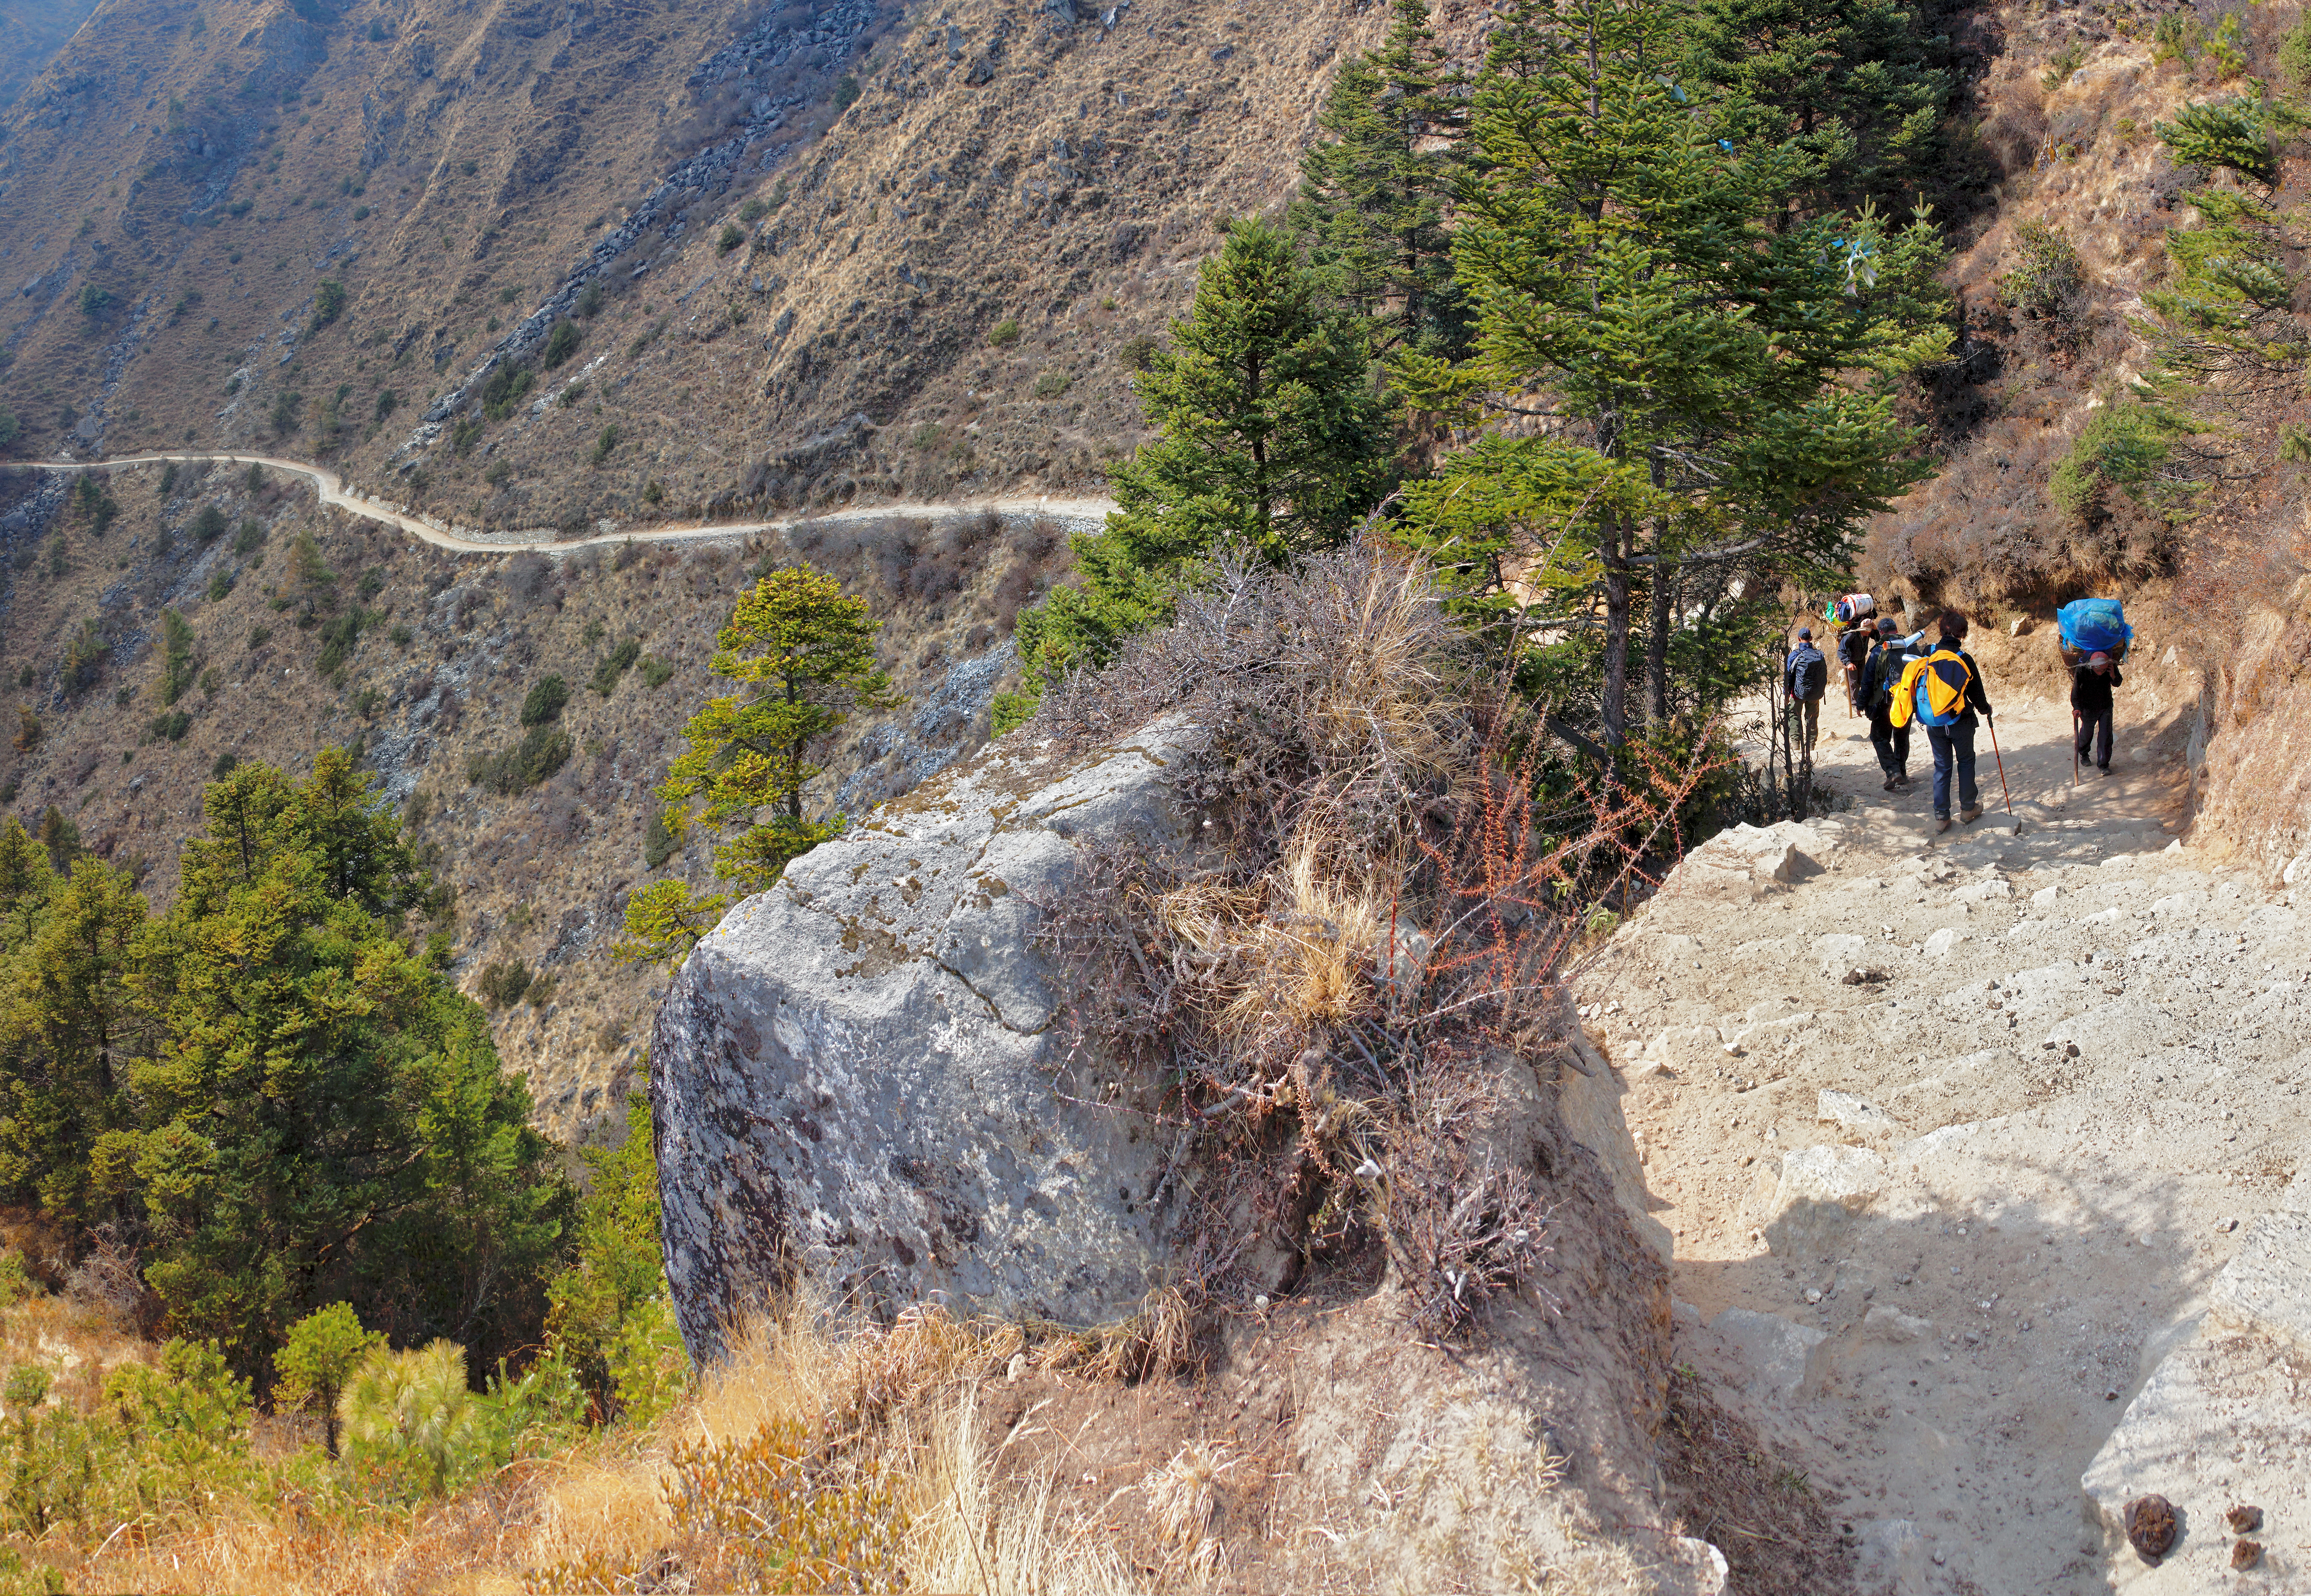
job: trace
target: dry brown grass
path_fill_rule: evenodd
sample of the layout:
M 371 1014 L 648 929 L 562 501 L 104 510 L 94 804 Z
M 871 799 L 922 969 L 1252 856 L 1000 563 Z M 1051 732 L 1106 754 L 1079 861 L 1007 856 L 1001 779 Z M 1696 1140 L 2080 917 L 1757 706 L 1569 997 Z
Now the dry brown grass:
M 410 1511 L 310 1502 L 226 1502 L 197 1526 L 138 1541 L 120 1533 L 75 1557 L 53 1542 L 24 1550 L 62 1569 L 75 1592 L 271 1591 L 288 1596 L 380 1596 L 415 1590 L 486 1596 L 557 1587 L 551 1570 L 712 1566 L 716 1548 L 685 1512 L 673 1486 L 676 1448 L 746 1440 L 771 1427 L 797 1424 L 893 1479 L 904 1524 L 901 1559 L 914 1588 L 987 1596 L 1129 1596 L 1138 1588 L 1096 1532 L 1071 1523 L 1049 1470 L 1007 1473 L 1000 1450 L 985 1447 L 977 1418 L 982 1385 L 1025 1346 L 1017 1328 L 964 1325 L 935 1312 L 839 1333 L 801 1305 L 745 1325 L 693 1395 L 650 1430 L 596 1436 L 556 1455 L 518 1463 L 448 1502 Z M 21 1309 L 9 1314 L 10 1350 L 47 1345 L 46 1318 Z M 74 1345 L 134 1354 L 135 1346 L 74 1321 Z

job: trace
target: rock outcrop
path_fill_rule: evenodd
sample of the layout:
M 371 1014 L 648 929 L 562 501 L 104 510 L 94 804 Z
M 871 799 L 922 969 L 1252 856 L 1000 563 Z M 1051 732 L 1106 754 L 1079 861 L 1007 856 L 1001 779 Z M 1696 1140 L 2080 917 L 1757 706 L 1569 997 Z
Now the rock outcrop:
M 650 1055 L 668 1274 L 685 1339 L 702 1356 L 718 1348 L 722 1326 L 802 1271 L 836 1297 L 873 1313 L 944 1299 L 958 1311 L 1083 1325 L 1131 1313 L 1161 1280 L 1167 1142 L 1131 1091 L 1093 1104 L 1060 1089 L 1057 996 L 1033 943 L 1038 905 L 1069 890 L 1093 837 L 1151 846 L 1176 842 L 1191 829 L 1163 775 L 1184 733 L 1160 722 L 1139 737 L 1068 762 L 1007 744 L 940 778 L 795 863 L 776 887 L 737 906 L 687 959 L 657 1018 Z

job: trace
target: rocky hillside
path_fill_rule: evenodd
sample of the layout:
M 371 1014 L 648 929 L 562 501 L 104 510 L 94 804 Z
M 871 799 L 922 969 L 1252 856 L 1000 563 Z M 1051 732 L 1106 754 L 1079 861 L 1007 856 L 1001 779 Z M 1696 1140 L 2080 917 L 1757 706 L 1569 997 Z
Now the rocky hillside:
M 65 44 L 94 8 L 93 0 L 6 0 L 0 4 L 0 112 L 4 112 Z
M 253 447 L 334 459 L 351 479 L 470 523 L 531 528 L 655 517 L 676 507 L 1086 484 L 1138 436 L 1124 355 L 1179 310 L 1217 219 L 1281 200 L 1332 59 L 1369 41 L 1376 17 L 1347 7 L 1255 19 L 1191 0 L 1109 7 L 971 5 L 910 15 L 863 1 L 749 10 L 704 0 L 615 8 L 426 0 L 411 6 L 246 0 L 192 13 L 112 0 L 0 123 L 0 261 L 12 290 L 0 349 L 22 452 L 122 454 L 163 443 Z

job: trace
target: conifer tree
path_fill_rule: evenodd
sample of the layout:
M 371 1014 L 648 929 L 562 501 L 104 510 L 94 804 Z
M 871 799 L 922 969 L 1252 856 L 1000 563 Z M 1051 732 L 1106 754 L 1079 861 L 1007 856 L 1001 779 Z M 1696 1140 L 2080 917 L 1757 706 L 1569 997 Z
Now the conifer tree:
M 2274 204 L 2279 141 L 2303 129 L 2306 114 L 2288 103 L 2259 95 L 2186 105 L 2155 130 L 2178 168 L 2228 171 L 2234 178 L 2203 186 L 2187 195 L 2188 222 L 2166 235 L 2169 268 L 2159 285 L 2142 293 L 2148 314 L 2137 326 L 2152 349 L 2148 371 L 2094 413 L 2049 480 L 2049 497 L 2081 522 L 2102 520 L 2123 494 L 2169 525 L 2189 518 L 2199 492 L 2221 476 L 2240 436 L 2260 445 L 2288 437 L 2275 425 L 2300 394 L 2311 362 L 2311 317 L 2298 308 L 2300 280 L 2294 266 L 2305 245 L 2298 217 Z
M 806 820 L 802 790 L 823 771 L 812 758 L 855 709 L 890 709 L 903 701 L 875 659 L 873 622 L 866 601 L 844 594 L 836 578 L 805 568 L 789 568 L 765 575 L 735 606 L 730 620 L 719 631 L 710 670 L 741 685 L 741 691 L 710 700 L 685 725 L 689 750 L 676 760 L 659 791 L 667 828 L 676 834 L 693 822 L 738 834 L 715 850 L 715 872 L 746 894 L 763 890 L 776 880 L 789 862 L 842 829 L 841 815 Z M 621 956 L 676 963 L 730 903 L 729 894 L 694 895 L 679 880 L 648 887 L 630 898 Z M 695 818 L 687 808 L 693 799 L 704 800 Z
M 1927 22 L 1923 0 L 1697 0 L 1682 27 L 1683 68 L 1696 84 L 1722 93 L 1728 128 L 1740 143 L 1792 143 L 1812 159 L 1813 173 L 1789 198 L 1796 204 L 1908 203 L 1949 181 L 1945 122 L 1958 83 L 1951 40 Z
M 1391 447 L 1384 405 L 1374 392 L 1373 359 L 1361 325 L 1341 309 L 1281 229 L 1257 220 L 1231 223 L 1220 252 L 1203 265 L 1192 309 L 1134 385 L 1146 415 L 1159 433 L 1112 477 L 1118 507 L 1103 531 L 1072 537 L 1078 581 L 1021 616 L 1017 634 L 1026 691 L 999 707 L 999 729 L 1025 717 L 1044 682 L 1077 665 L 1104 663 L 1126 637 L 1167 619 L 1178 587 L 1217 546 L 1231 545 L 1275 562 L 1341 542 L 1386 490 Z
M 1890 230 L 1871 214 L 1789 221 L 1789 200 L 1819 169 L 1792 144 L 1738 145 L 1723 120 L 1670 76 L 1679 50 L 1672 10 L 1655 0 L 1570 0 L 1522 9 L 1496 37 L 1477 90 L 1455 264 L 1479 312 L 1478 352 L 1460 364 L 1408 358 L 1399 373 L 1416 398 L 1497 429 L 1408 494 L 1408 535 L 1466 588 L 1466 602 L 1557 638 L 1609 747 L 1625 741 L 1634 716 L 1659 724 L 1670 715 L 1672 639 L 1732 591 L 1769 594 L 1784 578 L 1830 580 L 1849 563 L 1859 523 L 1920 474 L 1885 378 L 1933 357 L 1948 342 L 1931 275 L 1940 248 L 1923 217 Z M 1643 700 L 1629 703 L 1631 664 L 1642 670 Z M 1687 602 L 1705 580 L 1708 603 Z
M 1326 274 L 1341 302 L 1367 318 L 1374 349 L 1384 357 L 1402 347 L 1452 358 L 1465 354 L 1470 319 L 1468 304 L 1453 278 L 1446 208 L 1460 165 L 1457 146 L 1464 107 L 1452 94 L 1457 81 L 1435 45 L 1426 0 L 1394 0 L 1392 26 L 1382 47 L 1344 64 L 1318 116 L 1319 129 L 1328 136 L 1304 153 L 1301 195 L 1291 211 L 1292 224 L 1306 238 L 1312 264 Z

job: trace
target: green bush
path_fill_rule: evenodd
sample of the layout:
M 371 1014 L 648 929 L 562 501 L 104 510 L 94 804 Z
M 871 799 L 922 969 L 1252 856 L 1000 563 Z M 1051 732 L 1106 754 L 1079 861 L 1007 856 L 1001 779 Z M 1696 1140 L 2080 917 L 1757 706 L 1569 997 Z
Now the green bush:
M 458 1489 L 489 1466 L 494 1448 L 489 1413 L 468 1386 L 464 1348 L 438 1339 L 418 1350 L 373 1352 L 351 1378 L 343 1398 L 344 1450 L 359 1480 L 374 1495 L 437 1498 Z
M 862 85 L 858 76 L 851 73 L 844 73 L 838 80 L 833 98 L 834 108 L 839 114 L 856 102 L 862 93 Z
M 194 676 L 192 659 L 196 634 L 174 609 L 164 609 L 161 615 L 162 671 L 158 690 L 162 707 L 174 706 L 190 686 Z
M 303 406 L 303 396 L 297 391 L 283 391 L 278 394 L 269 413 L 271 424 L 276 434 L 284 438 L 293 433 L 299 426 Z
M 493 963 L 484 967 L 477 980 L 478 994 L 485 1006 L 493 1010 L 507 1009 L 519 1003 L 532 984 L 534 976 L 527 964 L 518 960 Z
M 1016 317 L 1007 317 L 997 324 L 989 334 L 988 342 L 997 348 L 1007 347 L 1016 343 L 1021 336 L 1022 329 L 1019 320 Z
M 110 291 L 94 284 L 83 285 L 77 300 L 78 307 L 83 315 L 93 320 L 101 317 L 115 302 L 116 297 Z
M 1071 377 L 1067 372 L 1047 371 L 1038 376 L 1032 391 L 1036 398 L 1046 400 L 1055 398 L 1064 394 L 1071 385 Z
M 205 548 L 222 535 L 229 526 L 228 519 L 218 505 L 204 505 L 196 514 L 187 530 L 197 545 Z
M 646 811 L 643 828 L 643 851 L 647 868 L 655 872 L 678 851 L 678 840 L 666 823 L 662 811 L 653 805 Z
M 191 722 L 189 715 L 183 711 L 172 711 L 159 716 L 151 723 L 150 731 L 154 740 L 163 740 L 172 742 L 180 741 L 188 732 Z
M 529 369 L 501 363 L 492 373 L 484 384 L 481 395 L 485 415 L 492 420 L 502 420 L 534 387 L 536 376 Z
M 342 316 L 347 301 L 347 291 L 341 281 L 325 279 L 317 285 L 315 307 L 310 330 L 317 331 L 331 325 Z
M 2176 163 L 2210 169 L 2228 168 L 2268 186 L 2276 181 L 2277 159 L 2266 124 L 2272 115 L 2263 100 L 2236 99 L 2226 101 L 2185 105 L 2170 123 L 2155 124 L 2154 132 L 2166 143 Z
M 520 723 L 524 727 L 535 727 L 547 724 L 558 720 L 571 696 L 567 683 L 560 674 L 549 674 L 534 684 L 526 696 L 519 716 Z
M 2311 90 L 2311 13 L 2307 13 L 2285 35 L 2279 48 L 2277 59 L 2280 75 L 2289 86 L 2299 93 Z
M 717 241 L 719 251 L 726 254 L 741 247 L 745 243 L 746 235 L 738 226 L 726 222 L 718 236 Z
M 541 365 L 547 369 L 554 369 L 566 362 L 577 351 L 582 335 L 574 323 L 565 318 L 556 322 L 548 334 L 541 356 Z
M 614 423 L 602 429 L 590 455 L 590 463 L 597 467 L 604 464 L 621 441 L 622 435 L 619 428 Z
M 669 663 L 653 656 L 646 656 L 639 662 L 639 672 L 647 687 L 655 690 L 661 687 L 674 676 L 676 669 Z
M 234 554 L 245 557 L 263 548 L 268 535 L 267 529 L 258 521 L 251 516 L 242 520 L 233 540 L 231 550 Z
M 0 407 L 0 447 L 5 447 L 14 443 L 22 430 L 22 424 L 18 415 L 4 407 Z
M 574 746 L 566 732 L 547 724 L 532 729 L 517 746 L 493 754 L 470 756 L 466 771 L 470 782 L 505 796 L 513 796 L 553 776 L 571 758 Z
M 632 668 L 641 655 L 638 639 L 628 638 L 623 640 L 600 660 L 592 679 L 591 686 L 597 695 L 606 698 L 611 696 L 625 672 Z
M 1147 370 L 1161 345 L 1161 341 L 1151 335 L 1140 334 L 1127 340 L 1119 347 L 1117 359 L 1127 368 L 1136 372 Z

